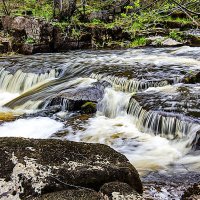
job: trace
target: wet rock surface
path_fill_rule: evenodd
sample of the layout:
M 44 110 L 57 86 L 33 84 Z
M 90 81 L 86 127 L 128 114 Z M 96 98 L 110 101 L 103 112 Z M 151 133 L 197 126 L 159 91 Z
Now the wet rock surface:
M 191 171 L 188 173 L 186 165 L 179 173 L 174 173 L 173 171 L 163 172 L 154 172 L 150 173 L 142 178 L 142 179 L 144 186 L 144 192 L 143 196 L 145 200 L 146 199 L 154 197 L 154 199 L 180 199 L 189 200 L 198 199 L 199 188 L 200 173 Z M 181 165 L 180 168 L 182 168 Z
M 108 82 L 104 81 L 99 81 L 101 82 L 97 82 L 93 83 L 90 87 L 83 87 L 79 89 L 76 89 L 68 91 L 64 92 L 66 91 L 61 92 L 59 95 L 52 99 L 47 107 L 51 107 L 57 105 L 63 107 L 69 111 L 75 111 L 79 110 L 83 113 L 95 113 L 96 111 L 96 104 L 102 100 L 104 94 L 104 90 L 107 86 L 111 86 L 110 85 Z
M 132 188 L 127 184 L 126 183 L 118 182 L 109 182 L 111 183 L 106 183 L 100 188 L 100 192 L 104 194 L 104 196 L 107 196 L 110 200 L 118 198 L 127 199 L 140 199 L 140 195 Z
M 188 65 L 181 63 L 181 58 L 185 60 L 187 55 L 198 59 L 199 52 L 198 48 L 196 52 L 192 51 L 190 47 L 182 47 L 180 49 L 168 48 L 163 49 L 157 48 L 147 48 L 135 50 L 134 55 L 131 55 L 132 49 L 121 51 L 117 50 L 107 51 L 76 51 L 65 53 L 57 53 L 55 57 L 54 54 L 40 54 L 28 56 L 19 56 L 0 59 L 1 66 L 10 72 L 14 73 L 20 69 L 24 72 L 28 73 L 44 73 L 53 69 L 57 71 L 61 74 L 70 74 L 81 76 L 90 76 L 92 73 L 101 75 L 101 77 L 108 76 L 115 76 L 120 78 L 135 79 L 139 81 L 141 80 L 145 82 L 152 81 L 166 81 L 169 83 L 184 78 L 184 76 L 188 75 L 188 70 L 191 73 L 195 72 L 195 68 L 190 68 L 190 64 L 198 66 L 198 63 L 196 63 L 192 60 Z M 175 60 L 174 56 L 180 56 L 180 60 Z M 126 60 L 126 62 L 121 62 L 120 59 Z M 30 66 L 26 64 L 30 62 Z M 142 55 L 143 60 L 140 59 Z M 157 60 L 155 63 L 155 57 Z
M 1 168 L 0 172 L 1 179 L 0 183 L 1 187 L 1 197 L 15 197 L 19 196 L 20 198 L 25 199 L 30 196 L 38 196 L 38 195 L 56 191 L 72 189 L 80 187 L 86 187 L 98 191 L 103 184 L 108 182 L 117 181 L 126 183 L 135 190 L 140 193 L 142 192 L 142 185 L 138 174 L 134 167 L 129 163 L 126 157 L 107 146 L 99 144 L 93 144 L 79 143 L 56 140 L 38 140 L 18 138 L 0 138 L 0 150 Z M 70 191 L 68 193 L 70 196 Z
M 25 56 L 27 57 L 21 56 L 8 57 L 6 58 L 0 59 L 0 63 L 1 67 L 5 69 L 7 71 L 13 74 L 20 70 L 25 73 L 32 73 L 39 74 L 46 73 L 53 69 L 54 70 L 61 71 L 62 68 L 64 64 L 63 62 L 64 56 L 60 55 L 60 58 L 59 56 L 54 59 L 52 58 L 49 59 L 49 55 L 47 54 L 48 55 L 43 54 L 45 55 L 35 56 Z M 28 62 L 31 65 L 27 65 Z
M 148 111 L 156 111 L 162 115 L 166 115 L 171 116 L 176 116 L 181 118 L 181 115 L 187 116 L 194 119 L 194 117 L 198 123 L 200 119 L 200 103 L 199 99 L 200 95 L 199 90 L 200 86 L 199 84 L 191 85 L 179 84 L 169 87 L 165 87 L 158 89 L 154 89 L 136 94 L 133 97 L 142 107 L 143 108 Z M 151 96 L 151 98 L 148 97 Z

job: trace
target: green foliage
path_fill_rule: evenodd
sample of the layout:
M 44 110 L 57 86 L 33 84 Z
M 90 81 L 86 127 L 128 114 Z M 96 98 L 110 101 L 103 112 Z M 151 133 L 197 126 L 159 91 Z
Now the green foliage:
M 6 1 L 9 6 L 10 12 L 11 10 L 11 15 L 18 16 L 24 15 L 28 12 L 31 12 L 33 16 L 40 17 L 44 18 L 48 20 L 52 19 L 53 15 L 52 1 L 42 0 L 38 1 L 38 0 L 10 0 Z
M 127 13 L 131 10 L 133 10 L 133 6 L 128 5 L 128 6 L 123 7 L 126 9 L 126 13 Z
M 131 42 L 130 47 L 144 46 L 147 44 L 147 39 L 144 37 L 138 37 L 140 38 L 136 38 Z
M 177 31 L 173 30 L 169 33 L 169 37 L 177 41 L 181 42 L 182 40 L 181 36 L 180 35 Z
M 27 44 L 34 44 L 35 42 L 35 40 L 33 38 L 29 37 L 28 37 L 25 42 Z
M 73 28 L 72 31 L 71 36 L 75 38 L 75 39 L 79 39 L 81 35 L 81 31 L 79 29 Z
M 94 25 L 99 25 L 104 23 L 100 20 L 98 19 L 93 19 L 91 23 Z
M 140 0 L 135 0 L 134 2 L 134 6 L 137 8 L 141 7 L 140 6 Z
M 127 14 L 123 13 L 121 13 L 121 17 L 123 18 L 127 18 Z
M 52 24 L 55 26 L 59 27 L 63 32 L 66 30 L 67 26 L 69 26 L 69 23 L 67 22 L 53 22 Z

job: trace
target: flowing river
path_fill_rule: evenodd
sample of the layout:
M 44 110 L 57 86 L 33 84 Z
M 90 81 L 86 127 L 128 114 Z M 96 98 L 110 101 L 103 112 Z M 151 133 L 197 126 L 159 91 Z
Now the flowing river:
M 175 48 L 154 48 L 107 51 L 72 51 L 67 53 L 49 54 L 40 54 L 29 56 L 19 56 L 0 59 L 0 137 L 54 138 L 85 142 L 102 143 L 110 146 L 125 155 L 141 174 L 145 189 L 144 197 L 155 199 L 179 199 L 185 187 L 200 180 L 200 141 L 199 137 L 200 131 L 200 86 L 199 82 L 186 83 L 187 77 L 200 72 L 200 47 L 185 47 Z M 75 102 L 86 101 L 97 102 L 97 112 L 93 114 L 84 114 L 71 107 L 71 101 Z

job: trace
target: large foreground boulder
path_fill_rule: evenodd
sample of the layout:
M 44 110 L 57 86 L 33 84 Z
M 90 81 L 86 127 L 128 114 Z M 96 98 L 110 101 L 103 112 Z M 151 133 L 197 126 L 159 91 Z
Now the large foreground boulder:
M 0 198 L 17 198 L 26 199 L 29 197 L 36 197 L 47 193 L 68 190 L 83 188 L 99 191 L 102 185 L 109 182 L 116 181 L 126 183 L 137 192 L 142 193 L 142 185 L 138 174 L 136 170 L 129 162 L 126 157 L 107 146 L 100 144 L 93 144 L 79 143 L 67 141 L 55 140 L 40 140 L 17 138 L 0 138 Z

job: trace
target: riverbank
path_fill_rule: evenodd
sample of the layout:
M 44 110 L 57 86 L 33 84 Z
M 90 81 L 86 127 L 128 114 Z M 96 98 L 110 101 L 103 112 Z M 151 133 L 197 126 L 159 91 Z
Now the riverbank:
M 16 17 L 8 16 L 2 16 L 0 24 L 0 53 L 5 55 L 10 52 L 24 54 L 26 54 L 60 52 L 65 52 L 70 50 L 85 49 L 121 49 L 150 46 L 155 47 L 167 47 L 188 45 L 193 46 L 200 46 L 200 30 L 193 23 L 182 20 L 182 22 L 175 19 L 166 21 L 152 22 L 152 27 L 149 21 L 149 28 L 140 28 L 130 29 L 129 24 L 131 19 L 126 20 L 124 26 L 120 25 L 125 19 L 122 18 L 120 23 L 114 22 L 111 23 L 95 22 L 71 24 L 54 22 L 49 22 L 38 18 L 27 16 L 20 16 Z

